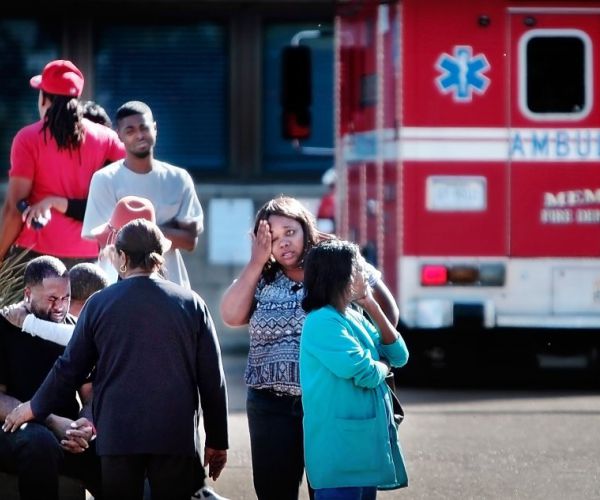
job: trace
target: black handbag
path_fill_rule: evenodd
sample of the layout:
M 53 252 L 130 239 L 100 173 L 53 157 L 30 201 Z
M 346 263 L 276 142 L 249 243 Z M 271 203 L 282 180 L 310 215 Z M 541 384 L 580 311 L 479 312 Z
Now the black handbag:
M 397 428 L 400 425 L 404 419 L 404 411 L 398 398 L 396 394 L 395 387 L 395 381 L 394 374 L 391 370 L 386 377 L 386 382 L 390 390 L 390 395 L 392 403 L 393 417 Z

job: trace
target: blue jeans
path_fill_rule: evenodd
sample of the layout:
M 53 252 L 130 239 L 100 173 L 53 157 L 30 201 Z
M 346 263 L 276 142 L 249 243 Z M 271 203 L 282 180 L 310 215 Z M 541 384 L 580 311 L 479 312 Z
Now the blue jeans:
M 247 396 L 247 412 L 250 435 L 254 489 L 259 500 L 297 500 L 304 470 L 303 441 L 303 429 L 302 425 L 303 411 L 300 397 L 278 395 L 271 391 L 249 388 Z M 309 487 L 309 494 L 312 499 L 312 492 Z
M 377 491 L 376 487 L 341 487 L 337 488 L 331 488 L 315 489 L 315 500 L 375 500 L 376 498 Z
M 100 462 L 95 453 L 94 442 L 90 443 L 90 448 L 83 453 L 73 454 L 62 450 L 56 436 L 44 425 L 34 422 L 29 422 L 26 427 L 13 433 L 7 433 L 0 431 L 0 469 L 17 475 L 21 500 L 33 499 L 58 500 L 58 476 L 62 474 L 82 480 L 85 486 L 94 494 L 95 498 L 100 499 Z

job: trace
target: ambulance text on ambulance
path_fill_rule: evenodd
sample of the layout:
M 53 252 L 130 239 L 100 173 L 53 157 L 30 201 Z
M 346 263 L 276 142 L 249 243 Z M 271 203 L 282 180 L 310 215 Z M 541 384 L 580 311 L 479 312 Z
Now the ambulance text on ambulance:
M 593 128 L 585 129 L 511 129 L 509 153 L 511 161 L 600 161 L 600 129 Z

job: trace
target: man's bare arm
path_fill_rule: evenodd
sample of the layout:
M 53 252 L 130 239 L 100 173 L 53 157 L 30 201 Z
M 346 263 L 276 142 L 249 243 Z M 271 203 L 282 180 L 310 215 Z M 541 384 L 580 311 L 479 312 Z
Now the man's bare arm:
M 175 223 L 162 225 L 160 227 L 164 234 L 172 243 L 172 248 L 177 248 L 189 251 L 193 251 L 197 245 L 198 237 L 202 229 L 201 223 L 197 222 L 184 223 L 182 222 L 173 222 Z
M 0 262 L 4 259 L 9 249 L 16 239 L 20 232 L 23 225 L 22 216 L 17 208 L 17 204 L 20 200 L 29 196 L 32 188 L 32 180 L 19 177 L 10 177 L 8 184 L 7 193 L 3 207 L 0 222 Z

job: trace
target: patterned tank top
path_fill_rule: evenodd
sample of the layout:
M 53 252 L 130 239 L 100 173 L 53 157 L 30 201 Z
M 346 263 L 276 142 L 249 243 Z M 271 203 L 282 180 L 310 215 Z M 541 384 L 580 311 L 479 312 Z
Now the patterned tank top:
M 281 270 L 272 282 L 267 284 L 262 278 L 259 282 L 255 293 L 256 307 L 249 321 L 250 347 L 245 377 L 246 384 L 250 387 L 258 389 L 269 389 L 285 394 L 297 396 L 301 394 L 299 378 L 299 349 L 301 332 L 306 314 L 301 306 L 303 295 L 302 284 L 289 279 Z

